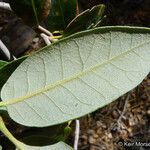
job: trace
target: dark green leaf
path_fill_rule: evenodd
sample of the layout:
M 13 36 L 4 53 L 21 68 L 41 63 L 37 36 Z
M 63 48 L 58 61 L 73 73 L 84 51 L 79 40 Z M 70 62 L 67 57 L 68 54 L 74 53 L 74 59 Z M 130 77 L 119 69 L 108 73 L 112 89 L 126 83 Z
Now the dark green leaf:
M 28 145 L 39 146 L 50 145 L 60 141 L 65 141 L 66 139 L 64 132 L 64 128 L 66 127 L 66 124 L 63 124 L 59 125 L 50 127 L 40 128 L 31 128 L 27 131 L 24 133 L 22 133 L 22 137 L 24 137 L 20 140 L 24 143 Z
M 5 66 L 8 62 L 0 60 L 0 69 Z
M 67 36 L 76 32 L 82 31 L 88 29 L 95 27 L 96 27 L 96 25 L 100 22 L 103 17 L 104 12 L 105 8 L 105 6 L 103 5 L 98 5 L 94 6 L 90 11 L 90 9 L 86 10 L 74 18 L 68 25 L 64 32 L 64 36 Z
M 52 4 L 48 18 L 47 25 L 48 23 L 48 28 L 50 31 L 59 30 L 64 30 L 70 21 L 75 17 L 77 12 L 76 13 L 77 9 L 76 11 L 77 4 L 77 0 L 52 0 L 51 4 Z

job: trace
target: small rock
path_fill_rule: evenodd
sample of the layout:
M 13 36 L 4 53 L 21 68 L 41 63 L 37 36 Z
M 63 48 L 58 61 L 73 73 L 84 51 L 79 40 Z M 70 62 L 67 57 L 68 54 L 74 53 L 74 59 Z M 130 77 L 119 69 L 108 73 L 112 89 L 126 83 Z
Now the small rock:
M 89 138 L 85 135 L 83 135 L 82 134 L 81 139 L 87 140 Z
M 99 135 L 98 134 L 94 134 L 93 136 L 95 139 L 99 138 Z
M 112 139 L 113 137 L 111 133 L 109 133 L 108 136 L 109 139 Z
M 107 128 L 105 124 L 100 121 L 96 121 L 97 128 L 98 127 L 100 127 L 106 129 Z
M 147 115 L 149 115 L 150 117 L 150 110 L 147 110 Z
M 92 144 L 96 143 L 96 139 L 93 138 L 93 136 L 90 136 L 89 139 L 89 143 Z
M 94 135 L 95 133 L 95 131 L 90 129 L 86 132 L 90 135 Z
M 38 36 L 37 38 L 35 38 L 33 39 L 33 43 L 37 43 L 39 40 Z
M 99 134 L 99 136 L 102 132 L 101 128 L 100 128 L 97 130 L 97 134 Z
M 119 115 L 117 111 L 115 110 L 113 110 L 112 115 L 114 119 L 115 117 L 115 119 L 119 117 Z

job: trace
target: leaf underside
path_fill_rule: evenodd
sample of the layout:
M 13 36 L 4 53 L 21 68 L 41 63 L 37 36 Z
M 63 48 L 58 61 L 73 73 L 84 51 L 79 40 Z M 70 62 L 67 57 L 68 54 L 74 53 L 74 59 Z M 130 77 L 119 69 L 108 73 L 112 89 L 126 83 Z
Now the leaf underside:
M 6 64 L 1 67 L 0 68 L 0 91 L 2 87 L 8 79 L 13 72 L 19 65 L 21 62 L 25 60 L 26 57 L 27 59 L 27 56 L 23 56 L 25 57 L 22 57 L 14 61 L 7 63 L 9 62 L 5 63 L 7 62 L 4 63 Z
M 73 35 L 47 47 L 35 54 L 27 58 L 15 71 L 4 86 L 1 93 L 1 97 L 7 107 L 10 116 L 14 121 L 27 126 L 35 126 L 40 127 L 53 125 L 65 122 L 85 115 L 111 102 L 119 97 L 139 84 L 150 71 L 150 31 L 148 28 L 124 27 L 103 27 Z
M 7 63 L 9 62 L 5 63 L 6 64 L 1 67 L 0 68 L 0 80 L 1 78 L 0 83 L 0 91 L 2 87 L 3 86 L 10 76 L 19 65 L 21 63 L 25 60 L 26 57 L 27 59 L 27 56 L 23 56 L 25 57 L 22 57 L 14 61 Z
M 40 147 L 30 146 L 24 144 L 25 149 L 28 150 L 74 150 L 72 148 L 63 142 L 58 142 L 60 143 L 57 143 L 53 145 Z M 16 150 L 18 150 L 17 148 Z

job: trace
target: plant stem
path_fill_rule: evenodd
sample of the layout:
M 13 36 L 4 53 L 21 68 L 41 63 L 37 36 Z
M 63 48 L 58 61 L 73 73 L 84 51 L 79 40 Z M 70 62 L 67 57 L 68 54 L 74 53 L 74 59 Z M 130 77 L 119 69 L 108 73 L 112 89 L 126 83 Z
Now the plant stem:
M 50 31 L 39 25 L 38 28 L 39 30 L 45 33 L 49 36 L 53 36 L 53 35 Z
M 0 131 L 13 143 L 16 147 L 17 148 L 19 149 L 17 150 L 25 150 L 24 147 L 23 143 L 22 143 L 15 138 L 10 132 L 5 125 L 3 120 L 1 116 L 0 117 Z
M 46 45 L 50 45 L 51 43 L 48 36 L 46 34 L 42 33 L 40 35 L 43 39 Z
M 80 128 L 80 121 L 78 120 L 74 121 L 76 122 L 75 135 L 74 146 L 74 150 L 78 150 L 78 144 L 79 140 Z

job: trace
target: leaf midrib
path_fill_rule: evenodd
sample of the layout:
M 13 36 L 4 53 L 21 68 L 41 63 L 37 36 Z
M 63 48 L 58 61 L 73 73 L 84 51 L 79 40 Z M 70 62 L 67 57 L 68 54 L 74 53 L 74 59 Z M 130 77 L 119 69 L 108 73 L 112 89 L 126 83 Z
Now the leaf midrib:
M 136 46 L 118 55 L 112 58 L 101 63 L 98 63 L 98 64 L 83 71 L 75 74 L 71 76 L 70 76 L 67 78 L 65 78 L 55 83 L 48 85 L 47 86 L 36 91 L 28 94 L 27 95 L 16 98 L 11 99 L 0 102 L 0 106 L 5 106 L 13 104 L 24 101 L 25 100 L 41 94 L 57 87 L 60 85 L 64 85 L 66 83 L 76 79 L 91 72 L 92 71 L 98 69 L 98 68 L 103 66 L 116 59 L 122 57 L 131 52 L 135 49 L 140 47 L 146 44 L 150 43 L 150 39 L 149 41 L 147 41 Z

